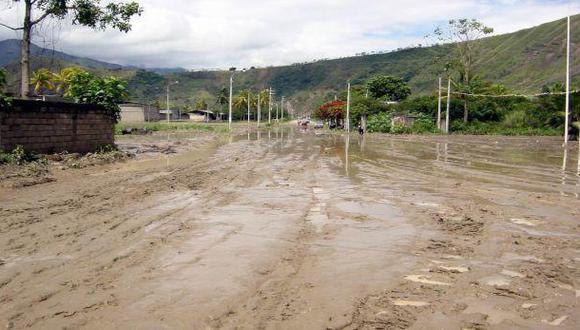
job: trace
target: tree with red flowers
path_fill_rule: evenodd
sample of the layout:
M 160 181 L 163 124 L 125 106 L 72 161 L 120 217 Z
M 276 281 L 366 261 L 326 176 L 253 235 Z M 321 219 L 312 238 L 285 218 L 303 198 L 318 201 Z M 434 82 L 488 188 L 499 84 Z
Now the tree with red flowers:
M 324 104 L 317 109 L 316 109 L 314 113 L 314 117 L 323 120 L 335 120 L 337 124 L 338 121 L 344 117 L 346 106 L 346 102 L 342 101 L 331 101 Z

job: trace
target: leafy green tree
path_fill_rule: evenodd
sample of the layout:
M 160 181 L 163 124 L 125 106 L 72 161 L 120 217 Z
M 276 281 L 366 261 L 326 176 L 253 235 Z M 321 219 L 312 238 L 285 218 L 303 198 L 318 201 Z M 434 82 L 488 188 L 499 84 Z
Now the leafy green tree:
M 21 80 L 20 93 L 22 97 L 28 97 L 30 93 L 30 49 L 32 32 L 35 27 L 46 19 L 50 18 L 62 20 L 71 17 L 73 25 L 77 25 L 86 26 L 95 29 L 104 29 L 109 26 L 114 28 L 123 32 L 128 32 L 131 28 L 130 20 L 133 16 L 142 14 L 142 9 L 138 3 L 134 2 L 123 3 L 119 2 L 108 2 L 103 5 L 100 0 L 10 0 L 14 2 L 19 2 L 23 4 L 23 22 L 21 26 L 15 27 L 0 23 L 1 26 L 16 31 L 22 31 L 22 41 L 20 65 L 21 71 Z
M 6 85 L 6 72 L 4 69 L 0 69 L 0 109 L 9 107 L 10 103 L 11 103 L 11 99 L 4 94 L 4 90 Z
M 222 87 L 218 92 L 216 96 L 216 105 L 220 105 L 220 109 L 221 108 L 223 112 L 225 108 L 229 103 L 229 91 L 226 87 Z
M 97 104 L 102 106 L 109 112 L 113 119 L 117 121 L 120 117 L 120 109 L 119 104 L 126 100 L 128 96 L 126 86 L 126 82 L 116 77 L 100 78 L 88 72 L 84 71 L 72 74 L 70 78 L 70 84 L 65 97 L 78 103 L 91 104 Z
M 476 56 L 479 44 L 479 40 L 487 35 L 493 33 L 493 28 L 487 26 L 475 19 L 469 19 L 464 18 L 449 20 L 446 27 L 439 27 L 433 32 L 440 42 L 453 43 L 454 52 L 444 65 L 448 68 L 454 68 L 459 75 L 460 91 L 467 93 L 476 87 L 471 81 L 474 76 L 474 66 L 476 62 Z M 464 122 L 467 122 L 469 117 L 468 103 L 469 97 L 463 95 L 464 105 Z
M 382 98 L 388 101 L 393 101 L 398 102 L 403 100 L 407 98 L 411 93 L 409 86 L 400 78 L 392 76 L 378 75 L 371 78 L 367 83 L 368 91 L 370 96 L 374 98 L 378 99 Z
M 205 99 L 198 99 L 195 104 L 195 110 L 208 110 L 208 104 Z
M 47 91 L 51 91 L 54 90 L 54 75 L 49 70 L 45 68 L 41 68 L 33 73 L 31 80 L 31 82 L 34 87 L 34 91 L 37 95 L 41 95 Z

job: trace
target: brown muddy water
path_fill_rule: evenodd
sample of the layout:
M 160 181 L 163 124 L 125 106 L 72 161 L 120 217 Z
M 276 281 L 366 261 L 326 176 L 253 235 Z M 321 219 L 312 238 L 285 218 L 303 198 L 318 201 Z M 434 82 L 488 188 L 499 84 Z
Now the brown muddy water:
M 580 165 L 577 143 L 564 151 L 556 138 L 459 137 L 401 137 L 328 134 L 285 127 L 227 137 L 199 134 L 174 134 L 120 138 L 121 148 L 139 153 L 136 160 L 78 170 L 55 171 L 55 182 L 24 188 L 0 189 L 0 324 L 10 328 L 179 328 L 299 329 L 484 328 L 574 329 L 580 327 L 580 200 Z

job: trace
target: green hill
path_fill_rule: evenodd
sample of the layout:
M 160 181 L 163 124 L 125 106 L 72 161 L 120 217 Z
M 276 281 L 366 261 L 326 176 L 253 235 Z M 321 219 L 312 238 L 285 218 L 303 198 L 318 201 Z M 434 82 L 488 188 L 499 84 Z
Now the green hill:
M 345 82 L 349 79 L 355 83 L 361 83 L 371 76 L 377 74 L 387 74 L 399 76 L 408 82 L 414 94 L 425 94 L 433 92 L 437 87 L 438 68 L 435 59 L 450 51 L 449 45 L 420 48 L 413 48 L 382 54 L 360 56 L 278 67 L 262 68 L 236 74 L 235 90 L 250 88 L 256 90 L 270 86 L 291 101 L 296 109 L 306 109 L 325 98 L 331 98 L 345 87 Z M 490 37 L 482 40 L 477 65 L 477 72 L 482 78 L 507 85 L 512 90 L 524 93 L 538 92 L 544 84 L 565 81 L 565 44 L 566 20 L 563 19 L 513 33 Z M 203 97 L 208 98 L 216 93 L 219 88 L 228 86 L 229 72 L 215 71 L 201 72 L 197 71 L 168 75 L 172 79 L 181 81 L 179 85 L 172 87 L 172 102 L 182 104 L 191 102 L 192 97 Z M 580 14 L 572 18 L 572 80 L 575 87 L 580 85 Z M 143 75 L 150 75 L 158 88 L 163 89 L 163 80 L 158 76 L 141 73 L 137 79 L 133 79 L 131 85 L 134 99 L 144 100 L 144 92 L 150 95 L 151 88 Z
M 435 59 L 450 51 L 450 45 L 406 49 L 382 54 L 359 56 L 276 67 L 260 68 L 236 73 L 235 92 L 247 88 L 256 90 L 272 86 L 279 96 L 285 96 L 298 111 L 311 108 L 313 104 L 332 97 L 344 89 L 346 80 L 350 79 L 354 84 L 363 82 L 374 74 L 386 74 L 399 76 L 409 83 L 414 95 L 432 93 L 437 87 L 438 68 Z M 543 85 L 555 82 L 562 82 L 565 78 L 565 42 L 566 20 L 563 19 L 513 33 L 490 37 L 482 40 L 476 68 L 478 74 L 484 79 L 503 84 L 514 91 L 526 93 L 538 92 Z M 130 67 L 116 67 L 92 65 L 91 70 L 106 74 L 114 74 L 128 79 L 133 101 L 148 102 L 155 100 L 165 103 L 165 83 L 168 79 L 180 81 L 178 85 L 172 87 L 171 102 L 183 105 L 192 103 L 194 98 L 205 98 L 210 105 L 214 104 L 213 97 L 219 89 L 228 86 L 229 71 L 187 71 L 173 70 L 152 72 Z M 572 83 L 580 87 L 580 14 L 572 17 Z M 72 64 L 82 64 L 60 55 L 58 59 L 38 56 L 33 66 L 63 67 Z M 14 62 L 7 66 L 15 78 L 18 66 Z

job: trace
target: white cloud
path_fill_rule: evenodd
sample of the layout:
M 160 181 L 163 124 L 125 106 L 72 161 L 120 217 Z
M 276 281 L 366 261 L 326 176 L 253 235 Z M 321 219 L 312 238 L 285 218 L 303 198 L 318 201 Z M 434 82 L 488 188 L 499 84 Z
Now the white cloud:
M 408 0 L 404 2 L 393 0 L 277 0 L 266 1 L 246 0 L 139 0 L 145 9 L 143 16 L 134 20 L 133 30 L 127 34 L 112 31 L 98 32 L 83 28 L 72 28 L 67 24 L 60 24 L 56 48 L 74 54 L 117 63 L 161 67 L 181 66 L 194 69 L 277 65 L 323 58 L 346 56 L 365 51 L 393 49 L 423 42 L 422 36 L 450 17 L 475 17 L 496 28 L 497 33 L 504 33 L 550 21 L 580 11 L 580 4 L 569 4 L 564 1 L 462 0 Z M 0 22 L 11 23 L 23 15 L 17 4 L 11 8 L 0 7 Z M 14 37 L 14 33 L 0 29 L 0 38 Z M 51 39 L 52 29 L 47 26 L 42 30 Z

